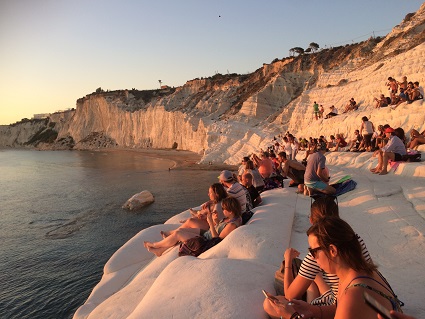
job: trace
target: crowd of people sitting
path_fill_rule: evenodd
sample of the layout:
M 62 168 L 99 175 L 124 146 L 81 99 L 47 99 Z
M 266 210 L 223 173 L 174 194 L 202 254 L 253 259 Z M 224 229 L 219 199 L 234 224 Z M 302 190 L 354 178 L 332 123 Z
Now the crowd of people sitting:
M 266 298 L 263 304 L 264 311 L 272 318 L 378 318 L 375 311 L 364 302 L 365 294 L 371 295 L 395 318 L 412 318 L 402 314 L 400 308 L 403 304 L 397 297 L 390 285 L 374 263 L 362 238 L 340 217 L 334 189 L 329 183 L 330 177 L 325 165 L 326 161 L 324 154 L 331 148 L 364 147 L 371 152 L 377 144 L 378 165 L 372 172 L 386 174 L 386 165 L 390 159 L 398 161 L 402 152 L 397 146 L 406 150 L 404 132 L 400 127 L 398 131 L 388 125 L 378 126 L 377 133 L 367 117 L 363 117 L 360 129 L 355 131 L 356 138 L 347 143 L 341 133 L 330 137 L 329 141 L 323 137 L 298 140 L 290 133 L 273 138 L 271 145 L 263 152 L 243 157 L 237 173 L 225 170 L 220 173 L 218 182 L 211 185 L 208 192 L 209 200 L 200 206 L 200 210 L 190 209 L 191 217 L 181 221 L 180 227 L 171 231 L 161 231 L 162 240 L 157 242 L 144 242 L 145 249 L 160 257 L 170 248 L 180 244 L 179 255 L 188 255 L 197 256 L 217 244 L 234 230 L 247 223 L 253 214 L 251 210 L 262 204 L 261 193 L 275 187 L 283 187 L 284 179 L 290 179 L 289 186 L 297 186 L 300 193 L 306 193 L 314 198 L 309 217 L 311 225 L 307 232 L 309 252 L 302 260 L 295 261 L 301 254 L 295 249 L 290 247 L 285 251 L 283 264 L 280 270 L 282 275 L 277 297 L 265 292 Z M 409 145 L 414 146 L 424 140 L 423 132 L 412 130 Z M 305 159 L 300 163 L 294 157 L 302 147 L 306 152 Z M 316 190 L 323 195 L 318 197 L 312 195 L 309 190 Z
M 415 149 L 418 145 L 425 144 L 425 133 L 412 129 L 409 142 L 402 127 L 394 129 L 388 124 L 376 126 L 364 115 L 362 121 L 350 140 L 341 133 L 330 135 L 329 140 L 323 136 L 298 139 L 289 132 L 273 138 L 270 146 L 258 155 L 254 153 L 243 157 L 236 174 L 224 169 L 220 174 L 218 183 L 211 184 L 208 192 L 209 200 L 200 206 L 200 210 L 190 209 L 191 217 L 181 221 L 180 227 L 171 231 L 161 231 L 162 240 L 157 242 L 144 242 L 145 249 L 159 257 L 170 248 L 180 244 L 179 255 L 198 255 L 217 244 L 234 230 L 247 223 L 253 214 L 252 209 L 262 204 L 261 193 L 270 189 L 284 186 L 284 179 L 290 179 L 289 187 L 298 187 L 297 192 L 314 197 L 309 217 L 311 225 L 307 232 L 309 252 L 302 261 L 296 261 L 301 253 L 290 247 L 286 249 L 282 266 L 279 271 L 282 275 L 276 289 L 277 297 L 265 292 L 266 298 L 263 304 L 264 311 L 272 318 L 383 318 L 364 302 L 368 294 L 377 300 L 392 318 L 413 319 L 400 313 L 402 305 L 388 282 L 375 265 L 362 238 L 352 229 L 350 225 L 339 217 L 339 210 L 335 195 L 336 189 L 329 184 L 330 178 L 324 153 L 331 151 L 368 151 L 378 158 L 378 163 L 370 172 L 382 175 L 386 174 L 389 161 L 401 161 L 410 149 Z M 376 100 L 378 108 L 391 104 L 396 107 L 403 101 L 410 101 L 424 97 L 418 82 L 410 83 L 405 76 L 400 83 L 389 77 L 388 85 L 391 92 L 391 103 L 383 96 Z M 352 97 L 345 107 L 344 113 L 357 110 L 357 104 Z M 324 117 L 324 109 L 315 102 L 314 111 L 316 119 Z M 326 119 L 337 115 L 338 111 L 333 105 Z M 304 159 L 300 162 L 295 159 L 300 150 L 305 151 Z M 402 92 L 396 97 L 398 88 Z
M 410 103 L 416 100 L 424 99 L 424 89 L 420 86 L 418 81 L 412 82 L 408 82 L 405 75 L 400 83 L 393 78 L 388 76 L 388 82 L 385 84 L 388 88 L 390 96 L 386 96 L 382 93 L 379 98 L 374 97 L 375 104 L 375 108 L 380 108 L 389 106 L 393 109 L 397 108 L 400 104 L 405 102 Z
M 390 107 L 394 109 L 404 102 L 411 103 L 416 100 L 424 99 L 424 90 L 418 81 L 412 82 L 408 82 L 405 75 L 400 82 L 389 76 L 386 85 L 389 91 L 389 96 L 382 94 L 378 97 L 374 97 L 374 107 L 379 108 Z M 324 109 L 323 105 L 320 105 L 314 100 L 313 108 L 313 112 L 316 120 L 321 119 L 327 119 L 338 115 L 338 110 L 333 104 L 330 108 L 330 112 L 324 117 Z M 343 109 L 343 114 L 358 110 L 359 104 L 352 97 L 347 104 L 341 106 Z
M 388 124 L 378 126 L 376 132 L 374 125 L 367 117 L 363 117 L 360 130 L 355 130 L 353 138 L 347 142 L 342 134 L 331 135 L 329 141 L 324 137 L 297 140 L 290 132 L 274 137 L 271 144 L 266 151 L 261 150 L 259 155 L 254 153 L 243 158 L 236 174 L 226 170 L 219 175 L 219 182 L 211 185 L 208 193 L 210 200 L 202 205 L 200 211 L 191 210 L 192 217 L 183 221 L 179 228 L 170 232 L 161 232 L 163 240 L 154 243 L 145 241 L 145 247 L 159 257 L 167 250 L 180 242 L 184 242 L 191 238 L 200 236 L 207 240 L 214 238 L 222 239 L 239 226 L 246 223 L 252 215 L 251 210 L 262 203 L 261 192 L 278 187 L 284 187 L 284 179 L 290 179 L 288 187 L 298 187 L 297 192 L 306 195 L 311 195 L 315 192 L 331 195 L 336 193 L 335 188 L 329 184 L 330 176 L 325 164 L 326 160 L 325 153 L 329 151 L 339 151 L 343 149 L 354 151 L 374 151 L 374 156 L 378 157 L 378 164 L 370 171 L 376 174 L 384 175 L 388 173 L 387 168 L 389 161 L 401 161 L 407 153 L 407 148 L 414 148 L 421 144 L 425 144 L 425 131 L 420 133 L 416 130 L 411 131 L 411 140 L 407 143 L 403 128 L 392 129 Z M 305 151 L 304 159 L 299 163 L 295 158 L 300 149 Z M 228 197 L 233 198 L 229 203 Z M 236 205 L 233 199 L 238 200 Z M 235 206 L 241 207 L 236 210 Z

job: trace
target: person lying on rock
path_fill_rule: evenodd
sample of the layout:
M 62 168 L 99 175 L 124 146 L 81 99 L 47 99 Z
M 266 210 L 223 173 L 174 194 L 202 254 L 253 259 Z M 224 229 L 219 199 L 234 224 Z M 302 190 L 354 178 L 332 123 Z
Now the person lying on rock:
M 195 228 L 200 229 L 205 231 L 209 229 L 209 225 L 207 220 L 207 216 L 208 212 L 216 212 L 218 220 L 220 220 L 224 218 L 221 205 L 222 200 L 228 196 L 226 191 L 222 184 L 218 183 L 213 183 L 209 188 L 208 195 L 210 200 L 201 205 L 202 209 L 198 211 L 190 209 L 192 217 L 186 220 L 180 222 L 184 223 L 177 229 L 186 228 Z M 177 230 L 172 230 L 171 232 L 161 231 L 162 238 L 165 238 Z
M 221 204 L 224 216 L 222 220 L 218 220 L 216 211 L 207 213 L 207 221 L 209 225 L 209 230 L 205 231 L 198 228 L 180 228 L 159 242 L 151 242 L 145 241 L 144 246 L 147 250 L 159 257 L 167 250 L 180 242 L 184 242 L 196 236 L 202 236 L 206 239 L 210 239 L 218 237 L 222 239 L 224 238 L 234 230 L 241 225 L 242 221 L 241 214 L 241 206 L 238 200 L 230 196 L 223 199 Z

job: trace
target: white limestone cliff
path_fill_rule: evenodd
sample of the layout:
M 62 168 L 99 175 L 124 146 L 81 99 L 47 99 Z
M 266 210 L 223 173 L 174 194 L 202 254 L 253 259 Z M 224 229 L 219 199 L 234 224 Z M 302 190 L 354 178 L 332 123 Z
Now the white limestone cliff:
M 253 73 L 244 75 L 231 74 L 191 80 L 181 87 L 163 90 L 141 91 L 132 90 L 92 93 L 77 101 L 76 110 L 63 115 L 53 114 L 44 128 L 36 121 L 9 126 L 0 126 L 0 146 L 20 147 L 28 144 L 43 148 L 61 149 L 65 148 L 84 149 L 110 147 L 133 148 L 174 148 L 202 153 L 204 162 L 225 162 L 231 164 L 238 163 L 242 156 L 268 146 L 272 137 L 289 130 L 298 137 L 306 137 L 342 133 L 349 138 L 355 128 L 359 128 L 361 116 L 367 116 L 376 124 L 388 124 L 403 127 L 406 132 L 413 128 L 424 130 L 423 103 L 403 104 L 394 111 L 388 108 L 378 110 L 373 108 L 373 98 L 386 91 L 385 81 L 389 75 L 399 80 L 405 75 L 410 80 L 425 84 L 425 30 L 425 3 L 414 15 L 410 15 L 384 39 L 370 39 L 361 43 L 323 50 L 313 54 L 286 58 L 264 65 Z M 314 101 L 324 105 L 326 114 L 332 104 L 341 112 L 351 96 L 361 105 L 358 111 L 326 120 L 316 121 L 313 117 L 312 106 Z M 52 144 L 53 134 L 57 134 L 56 139 Z

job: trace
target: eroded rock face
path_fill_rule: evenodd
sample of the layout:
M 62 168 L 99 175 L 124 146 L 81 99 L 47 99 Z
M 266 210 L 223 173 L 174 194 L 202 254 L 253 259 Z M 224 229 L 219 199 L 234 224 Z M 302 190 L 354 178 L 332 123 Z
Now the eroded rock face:
M 239 163 L 241 157 L 268 147 L 272 138 L 288 130 L 299 138 L 340 133 L 348 138 L 360 125 L 361 116 L 366 115 L 377 125 L 388 123 L 395 127 L 402 126 L 407 133 L 412 128 L 421 128 L 423 121 L 423 111 L 417 107 L 403 113 L 403 107 L 385 115 L 381 123 L 382 110 L 374 110 L 373 98 L 384 92 L 386 79 L 391 75 L 398 80 L 404 75 L 413 81 L 425 82 L 423 58 L 425 50 L 423 41 L 425 26 L 425 3 L 418 12 L 406 19 L 385 38 L 370 39 L 364 42 L 321 50 L 316 53 L 277 59 L 249 74 L 217 74 L 211 77 L 191 80 L 181 87 L 156 90 L 123 90 L 107 92 L 95 92 L 77 100 L 76 110 L 54 114 L 46 121 L 24 122 L 14 126 L 0 126 L 0 146 L 23 147 L 30 145 L 45 149 L 65 149 L 132 148 L 153 148 L 186 150 L 203 154 L 203 162 L 224 162 L 230 164 Z M 341 115 L 328 120 L 315 120 L 312 111 L 314 101 L 324 105 L 325 115 L 334 104 Z M 355 97 L 360 110 L 345 115 L 341 114 L 350 97 Z M 409 38 L 405 38 L 404 31 L 408 32 Z M 382 43 L 395 44 L 386 47 Z
M 155 200 L 153 195 L 149 192 L 149 191 L 145 190 L 141 192 L 134 195 L 129 199 L 126 202 L 122 207 L 124 209 L 133 210 L 137 210 L 151 203 Z

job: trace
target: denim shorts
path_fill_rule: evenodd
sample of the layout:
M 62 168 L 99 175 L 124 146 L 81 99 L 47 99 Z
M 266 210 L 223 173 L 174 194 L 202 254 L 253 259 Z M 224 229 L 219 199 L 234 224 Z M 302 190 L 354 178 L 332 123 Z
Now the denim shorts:
M 308 187 L 320 190 L 323 190 L 327 188 L 328 186 L 329 185 L 322 181 L 308 181 L 310 182 L 305 182 L 305 185 Z

